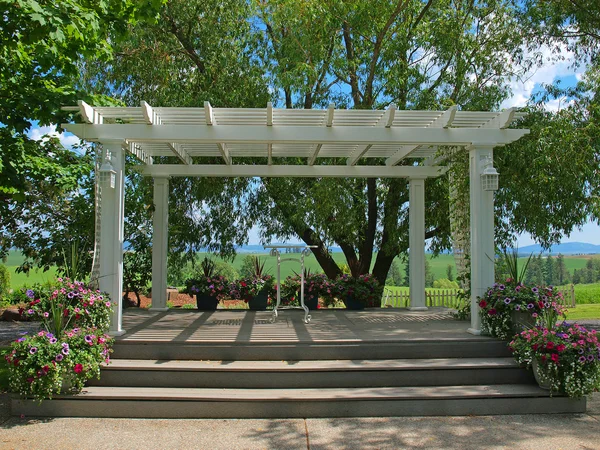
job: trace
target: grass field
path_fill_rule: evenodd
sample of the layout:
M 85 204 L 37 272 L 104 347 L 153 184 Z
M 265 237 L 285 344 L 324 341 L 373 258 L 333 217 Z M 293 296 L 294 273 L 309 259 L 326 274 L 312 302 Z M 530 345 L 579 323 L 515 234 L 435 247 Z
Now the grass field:
M 573 308 L 569 309 L 567 313 L 567 320 L 571 321 L 575 320 L 590 319 L 600 319 L 600 304 L 583 304 Z

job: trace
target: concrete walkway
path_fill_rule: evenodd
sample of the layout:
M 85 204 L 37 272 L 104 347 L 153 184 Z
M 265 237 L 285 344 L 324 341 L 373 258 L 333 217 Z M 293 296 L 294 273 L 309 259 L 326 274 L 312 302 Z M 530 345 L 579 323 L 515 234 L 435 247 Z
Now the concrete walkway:
M 600 393 L 596 393 L 588 401 L 588 413 L 579 415 L 532 415 L 461 417 L 327 419 L 241 420 L 208 419 L 186 420 L 132 419 L 17 418 L 9 416 L 7 395 L 0 395 L 0 449 L 145 449 L 331 449 L 389 449 L 412 448 L 437 449 L 596 449 L 600 449 Z

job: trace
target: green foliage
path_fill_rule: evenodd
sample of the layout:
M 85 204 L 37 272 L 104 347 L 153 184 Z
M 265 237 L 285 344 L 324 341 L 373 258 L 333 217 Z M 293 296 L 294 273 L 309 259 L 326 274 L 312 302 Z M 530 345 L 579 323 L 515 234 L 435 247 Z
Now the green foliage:
M 258 256 L 254 255 L 246 255 L 243 259 L 242 265 L 240 269 L 240 273 L 242 277 L 253 277 L 262 278 L 266 273 L 265 269 L 266 259 L 262 259 Z
M 442 279 L 438 279 L 434 280 L 432 288 L 445 289 L 454 289 L 458 290 L 459 288 L 459 284 L 455 281 L 449 281 L 451 280 L 444 278 L 440 278 Z
M 9 293 L 10 285 L 10 273 L 5 265 L 0 264 L 0 302 L 5 301 Z
M 454 281 L 453 266 L 450 264 L 449 264 L 446 269 L 446 273 L 447 277 L 446 278 L 450 281 Z
M 399 286 L 403 284 L 403 277 L 401 272 L 399 263 L 395 259 L 391 264 L 386 281 L 386 285 Z

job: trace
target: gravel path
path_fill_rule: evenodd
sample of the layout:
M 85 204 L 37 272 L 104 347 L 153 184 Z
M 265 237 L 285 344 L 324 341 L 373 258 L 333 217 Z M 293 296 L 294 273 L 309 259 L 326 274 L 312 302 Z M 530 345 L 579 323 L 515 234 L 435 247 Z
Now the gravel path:
M 21 336 L 23 332 L 31 333 L 36 332 L 40 330 L 40 323 L 34 322 L 24 322 L 0 321 L 0 346 L 9 345 L 13 341 Z

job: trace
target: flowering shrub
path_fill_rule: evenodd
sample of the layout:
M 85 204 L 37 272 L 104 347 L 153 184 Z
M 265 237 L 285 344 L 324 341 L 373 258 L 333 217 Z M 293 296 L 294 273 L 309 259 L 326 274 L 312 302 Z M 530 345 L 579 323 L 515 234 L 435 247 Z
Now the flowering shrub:
M 553 317 L 564 316 L 563 308 L 560 303 L 562 299 L 562 294 L 551 287 L 540 287 L 536 286 L 530 287 L 520 283 L 513 284 L 511 279 L 507 279 L 506 284 L 496 283 L 479 300 L 479 304 L 482 321 L 482 331 L 502 339 L 509 339 L 512 335 L 512 324 L 510 316 L 511 311 L 520 311 L 530 314 L 534 322 L 543 318 L 548 322 Z
M 81 282 L 72 281 L 68 278 L 58 278 L 56 283 L 27 290 L 25 295 L 32 301 L 25 307 L 20 309 L 21 314 L 26 317 L 41 321 L 44 328 L 55 335 L 60 335 L 65 328 L 77 326 L 81 328 L 94 327 L 104 332 L 109 329 L 112 304 L 108 298 L 99 291 L 88 288 Z
M 112 339 L 93 328 L 84 329 L 76 328 L 64 331 L 59 337 L 45 330 L 31 335 L 25 335 L 13 343 L 11 350 L 5 357 L 9 367 L 9 377 L 11 390 L 25 396 L 41 400 L 63 392 L 63 385 L 68 386 L 68 392 L 79 392 L 88 379 L 99 376 L 100 368 L 100 363 L 109 361 Z
M 188 294 L 192 297 L 195 295 L 205 295 L 217 298 L 219 301 L 228 296 L 229 294 L 229 283 L 226 278 L 220 275 L 214 275 L 210 277 L 202 276 L 202 275 L 195 278 L 186 280 L 186 286 L 183 292 Z
M 233 299 L 240 299 L 248 302 L 251 298 L 256 296 L 261 293 L 266 293 L 272 298 L 274 294 L 274 278 L 270 275 L 262 275 L 261 277 L 253 276 L 243 278 L 235 281 L 230 284 L 229 293 Z
M 59 393 L 65 383 L 69 388 L 68 392 L 80 392 L 85 381 L 95 376 L 99 376 L 101 362 L 108 362 L 112 341 L 105 333 L 109 328 L 112 304 L 106 295 L 88 288 L 83 283 L 59 277 L 56 283 L 27 290 L 26 295 L 30 300 L 29 304 L 21 310 L 21 314 L 41 322 L 44 330 L 32 335 L 25 335 L 13 343 L 11 350 L 6 357 L 9 367 L 10 388 L 23 395 L 41 400 Z
M 357 279 L 346 274 L 343 274 L 335 280 L 335 296 L 343 300 L 348 297 L 350 297 L 368 307 L 379 307 L 381 303 L 381 297 L 383 289 L 373 275 L 369 274 L 360 275 Z
M 600 344 L 595 330 L 590 331 L 577 324 L 570 325 L 564 322 L 554 328 L 540 326 L 526 330 L 515 336 L 509 345 L 514 354 L 515 358 L 520 364 L 529 366 L 536 359 L 539 369 L 539 376 L 543 382 L 549 381 L 551 391 L 563 393 L 571 397 L 579 397 L 587 395 L 600 388 Z

